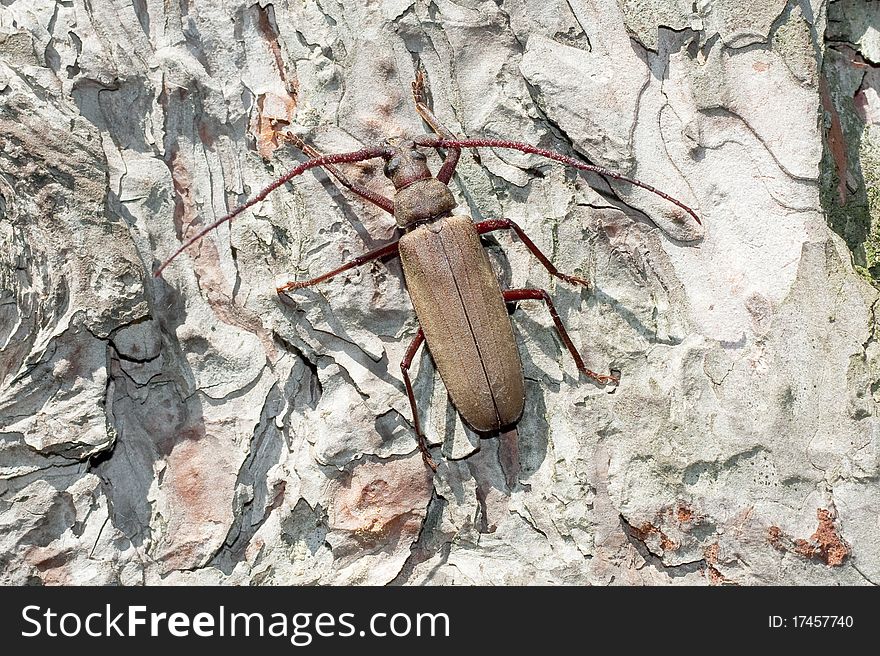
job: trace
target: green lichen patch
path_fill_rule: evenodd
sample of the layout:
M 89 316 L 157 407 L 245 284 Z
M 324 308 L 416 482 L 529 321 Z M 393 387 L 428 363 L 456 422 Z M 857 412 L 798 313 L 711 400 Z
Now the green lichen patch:
M 867 126 L 863 133 L 859 151 L 866 203 L 867 220 L 869 225 L 869 231 L 865 246 L 868 269 L 875 280 L 880 280 L 880 128 L 876 126 Z
M 827 92 L 823 94 L 823 154 L 820 173 L 820 200 L 830 227 L 843 238 L 851 252 L 856 270 L 874 283 L 880 284 L 880 192 L 877 185 L 880 180 L 880 135 L 876 126 L 866 126 L 856 110 L 854 98 L 865 72 L 851 65 L 851 60 L 832 49 L 826 49 L 821 73 L 827 82 Z

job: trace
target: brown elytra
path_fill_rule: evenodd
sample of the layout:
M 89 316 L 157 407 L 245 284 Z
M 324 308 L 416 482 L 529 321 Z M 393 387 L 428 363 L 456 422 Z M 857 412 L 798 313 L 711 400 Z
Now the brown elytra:
M 399 240 L 399 253 L 408 291 L 430 352 L 453 403 L 465 422 L 475 431 L 488 432 L 515 424 L 522 414 L 524 405 L 524 385 L 521 361 L 501 289 L 470 217 L 450 216 L 417 226 Z

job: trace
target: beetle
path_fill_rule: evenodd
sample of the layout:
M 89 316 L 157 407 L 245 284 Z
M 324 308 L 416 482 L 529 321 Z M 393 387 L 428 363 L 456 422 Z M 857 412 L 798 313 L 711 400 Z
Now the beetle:
M 477 433 L 490 433 L 515 426 L 523 414 L 525 399 L 522 365 L 506 304 L 522 300 L 539 300 L 546 304 L 559 336 L 581 372 L 601 385 L 617 385 L 620 377 L 588 370 L 568 334 L 546 290 L 530 288 L 502 290 L 479 237 L 495 230 L 512 230 L 551 275 L 570 284 L 589 285 L 587 280 L 560 272 L 516 223 L 509 219 L 492 219 L 474 223 L 470 217 L 452 214 L 457 204 L 448 186 L 463 148 L 506 148 L 540 156 L 580 169 L 641 187 L 679 207 L 701 225 L 698 215 L 684 203 L 645 183 L 550 150 L 508 140 L 457 138 L 437 120 L 427 104 L 421 71 L 411 85 L 416 110 L 436 135 L 405 139 L 396 138 L 349 153 L 323 154 L 291 134 L 284 135 L 311 158 L 275 180 L 251 199 L 191 237 L 156 269 L 156 277 L 182 252 L 218 226 L 266 198 L 274 190 L 308 170 L 322 166 L 349 190 L 393 215 L 403 235 L 394 242 L 368 252 L 328 272 L 306 281 L 286 281 L 276 287 L 278 295 L 309 287 L 370 261 L 399 256 L 406 285 L 420 326 L 401 361 L 401 371 L 412 412 L 414 429 L 424 461 L 433 470 L 437 470 L 421 428 L 409 370 L 419 348 L 426 343 L 452 402 L 465 423 Z M 375 158 L 384 159 L 384 172 L 396 189 L 392 200 L 349 179 L 335 164 L 352 163 Z M 445 149 L 447 154 L 436 176 L 429 170 L 426 156 L 419 148 Z

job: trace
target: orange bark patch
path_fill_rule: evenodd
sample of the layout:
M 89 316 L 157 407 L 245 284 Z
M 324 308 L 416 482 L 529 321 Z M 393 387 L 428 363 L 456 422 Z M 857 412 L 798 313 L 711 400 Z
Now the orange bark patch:
M 50 546 L 43 547 L 37 546 L 27 551 L 25 555 L 25 561 L 33 565 L 39 573 L 39 577 L 43 584 L 53 586 L 70 585 L 74 583 L 68 563 L 73 560 L 73 555 L 69 549 L 60 551 Z
M 693 521 L 695 517 L 695 513 L 691 508 L 686 505 L 682 504 L 677 508 L 676 512 L 676 516 L 678 520 L 681 524 L 689 523 Z
M 655 547 L 659 546 L 663 551 L 676 551 L 680 549 L 691 540 L 690 533 L 695 526 L 702 523 L 705 518 L 685 502 L 679 502 L 673 505 L 663 507 L 655 516 L 654 523 L 646 522 L 636 527 L 631 528 L 636 538 L 643 542 L 650 540 Z
M 768 530 L 768 541 L 773 547 L 780 551 L 787 551 L 787 539 L 781 529 L 776 526 L 771 526 Z
M 419 456 L 388 462 L 366 462 L 354 468 L 334 493 L 330 516 L 331 529 L 352 533 L 356 539 L 369 543 L 388 542 L 400 537 L 417 538 L 431 494 L 431 480 Z
M 236 472 L 222 455 L 229 449 L 209 433 L 199 441 L 186 440 L 176 444 L 166 461 L 166 472 L 162 486 L 169 486 L 170 515 L 167 519 L 167 531 L 158 558 L 164 561 L 168 569 L 192 568 L 201 565 L 222 542 L 233 520 L 232 502 L 235 488 Z
M 723 575 L 717 567 L 718 562 L 719 544 L 716 542 L 706 548 L 704 552 L 704 557 L 706 564 L 706 572 L 710 585 L 715 585 L 736 584 Z
M 815 533 L 811 536 L 809 545 L 812 550 L 811 555 L 822 560 L 830 566 L 838 566 L 842 564 L 850 553 L 850 548 L 837 532 L 831 513 L 824 509 L 817 509 L 817 515 L 819 525 Z
M 807 539 L 793 539 L 785 535 L 779 527 L 771 526 L 768 530 L 768 540 L 773 547 L 784 552 L 793 552 L 805 558 L 819 560 L 832 567 L 842 565 L 851 552 L 849 545 L 843 540 L 834 524 L 834 517 L 830 511 L 821 508 L 817 509 L 818 529 Z
M 659 545 L 663 551 L 675 551 L 679 546 L 667 535 L 659 528 L 649 523 L 645 523 L 640 527 L 634 527 L 633 530 L 639 540 L 643 542 L 655 535 L 659 540 Z
M 288 79 L 272 7 L 258 7 L 258 26 L 270 52 L 281 84 L 277 91 L 259 94 L 256 100 L 256 112 L 252 115 L 250 129 L 256 140 L 257 151 L 263 159 L 269 159 L 279 146 L 279 128 L 293 123 L 297 105 L 298 84 L 296 78 Z
M 256 104 L 256 111 L 252 116 L 250 130 L 255 137 L 257 150 L 261 157 L 268 160 L 279 146 L 282 138 L 278 129 L 293 122 L 297 105 L 295 96 L 288 94 L 284 96 L 273 93 L 266 93 L 258 96 Z

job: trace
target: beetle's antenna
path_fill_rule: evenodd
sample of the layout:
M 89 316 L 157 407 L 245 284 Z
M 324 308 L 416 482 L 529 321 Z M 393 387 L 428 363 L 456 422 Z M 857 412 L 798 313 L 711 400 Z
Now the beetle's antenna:
M 154 276 L 159 277 L 164 269 L 181 253 L 217 227 L 230 220 L 267 197 L 270 193 L 295 177 L 315 167 L 339 163 L 351 163 L 379 157 L 387 159 L 390 155 L 387 146 L 374 146 L 347 153 L 323 155 L 309 160 L 295 167 L 271 183 L 245 203 L 201 230 L 182 245 L 154 271 Z
M 578 160 L 551 150 L 536 147 L 520 142 L 496 139 L 456 139 L 452 140 L 429 137 L 417 137 L 414 141 L 417 145 L 432 148 L 475 148 L 482 147 L 514 149 L 525 153 L 539 155 L 585 171 L 592 172 L 631 184 L 651 192 L 685 210 L 698 224 L 702 225 L 702 221 L 693 210 L 682 202 L 655 188 L 641 181 L 627 177 L 603 167 L 583 163 Z

